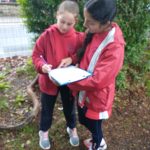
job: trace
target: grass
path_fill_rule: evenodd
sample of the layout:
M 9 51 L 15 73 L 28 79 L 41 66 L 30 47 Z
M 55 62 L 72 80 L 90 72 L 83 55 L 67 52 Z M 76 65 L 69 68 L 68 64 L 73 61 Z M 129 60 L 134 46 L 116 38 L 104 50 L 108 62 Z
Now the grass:
M 5 74 L 4 73 L 0 73 L 0 80 L 6 79 L 5 78 Z
M 7 82 L 0 82 L 0 91 L 5 91 L 5 90 L 10 88 L 10 84 Z
M 3 109 L 4 111 L 8 109 L 9 106 L 6 98 L 4 97 L 0 97 L 0 108 L 1 112 Z
M 31 124 L 24 127 L 24 128 L 18 131 L 15 131 L 15 140 L 13 136 L 12 137 L 8 137 L 9 140 L 5 141 L 5 150 L 24 150 L 26 149 L 35 150 L 36 145 L 38 145 L 38 138 L 37 134 L 38 132 L 38 128 L 36 124 Z M 14 132 L 13 133 L 14 135 Z
M 35 77 L 37 73 L 36 72 L 32 62 L 32 59 L 30 58 L 28 58 L 26 62 L 25 66 L 21 67 L 18 67 L 16 70 L 17 75 L 19 76 L 23 74 L 25 74 L 30 77 Z
M 15 102 L 14 100 L 15 104 L 16 107 L 23 105 L 21 104 L 25 101 L 24 96 L 19 93 L 16 95 Z

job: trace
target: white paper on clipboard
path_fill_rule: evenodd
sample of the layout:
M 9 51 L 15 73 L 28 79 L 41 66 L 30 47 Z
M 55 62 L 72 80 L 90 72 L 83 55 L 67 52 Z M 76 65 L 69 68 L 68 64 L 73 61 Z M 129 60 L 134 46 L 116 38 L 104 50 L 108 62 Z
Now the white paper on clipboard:
M 63 68 L 59 68 L 51 70 L 49 73 L 49 77 L 53 79 L 55 81 L 60 85 L 64 85 L 74 82 L 84 79 L 92 75 L 92 74 L 88 72 L 85 70 L 79 68 L 75 66 L 70 66 Z

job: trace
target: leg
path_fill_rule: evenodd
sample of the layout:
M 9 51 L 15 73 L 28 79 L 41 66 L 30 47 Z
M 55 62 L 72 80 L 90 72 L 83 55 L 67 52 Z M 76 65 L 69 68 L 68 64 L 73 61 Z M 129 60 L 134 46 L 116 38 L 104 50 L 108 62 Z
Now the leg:
M 90 118 L 89 123 L 91 127 L 92 138 L 93 140 L 92 145 L 93 143 L 92 147 L 93 149 L 97 149 L 99 146 L 100 148 L 100 146 L 103 136 L 101 125 L 102 125 L 102 120 L 91 120 Z
M 44 93 L 42 93 L 41 98 L 41 107 L 42 105 L 41 113 L 40 128 L 40 130 L 45 131 L 43 132 L 47 131 L 49 131 L 47 130 L 51 127 L 52 121 L 53 111 L 56 100 L 56 98 L 57 96 L 48 95 Z
M 52 121 L 53 111 L 56 99 L 56 96 L 46 95 L 48 94 L 42 93 L 41 98 L 41 106 L 42 104 L 41 115 L 40 125 L 39 138 L 40 136 L 39 143 L 40 147 L 45 150 L 46 149 L 50 149 L 51 146 L 48 135 L 48 130 L 50 127 L 52 123 Z
M 77 134 L 77 131 L 75 127 L 76 125 L 76 121 L 75 106 L 75 101 L 68 87 L 66 86 L 62 86 L 61 88 L 60 86 L 60 91 L 63 107 L 63 111 L 65 116 L 67 127 L 67 132 L 70 138 L 70 144 L 73 146 L 78 146 L 79 144 L 79 138 Z
M 72 95 L 71 94 L 71 93 L 68 87 L 66 86 L 61 86 L 60 89 L 61 98 L 63 107 L 63 110 L 67 124 L 68 127 L 72 129 L 75 128 L 76 124 L 76 120 L 75 107 L 75 101 Z
M 93 149 L 97 149 L 100 145 L 103 137 L 102 126 L 101 128 L 102 122 L 102 120 L 94 120 L 86 118 L 85 115 L 87 108 L 83 107 L 85 108 L 82 108 L 78 106 L 78 112 L 79 118 L 79 122 L 83 125 L 91 132 L 92 136 Z

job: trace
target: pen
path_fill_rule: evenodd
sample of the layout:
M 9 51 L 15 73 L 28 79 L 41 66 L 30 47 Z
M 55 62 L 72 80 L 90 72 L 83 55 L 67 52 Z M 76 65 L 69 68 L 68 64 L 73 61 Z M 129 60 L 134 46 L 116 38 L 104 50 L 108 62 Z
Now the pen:
M 44 59 L 42 55 L 40 55 L 40 57 L 44 63 L 48 65 L 48 64 L 45 59 Z M 49 73 L 51 69 L 52 69 L 52 65 L 49 65 L 49 68 L 50 70 L 48 71 Z
M 47 63 L 41 54 L 40 57 L 43 61 L 46 65 Z

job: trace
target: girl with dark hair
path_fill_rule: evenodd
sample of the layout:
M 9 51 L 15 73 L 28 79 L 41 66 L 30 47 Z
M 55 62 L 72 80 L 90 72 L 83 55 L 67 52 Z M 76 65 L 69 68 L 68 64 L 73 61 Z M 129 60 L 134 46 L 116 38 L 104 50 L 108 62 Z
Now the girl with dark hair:
M 124 58 L 124 52 L 125 42 L 122 33 L 121 29 L 119 27 L 113 20 L 116 14 L 116 4 L 115 0 L 90 0 L 86 2 L 84 9 L 84 26 L 87 28 L 88 32 L 82 48 L 78 51 L 79 63 L 79 67 L 88 71 L 92 73 L 92 75 L 86 79 L 70 84 L 69 86 L 73 91 L 74 95 L 78 95 L 76 94 L 79 93 L 78 100 L 78 108 L 79 122 L 83 125 L 90 131 L 91 135 L 91 139 L 85 140 L 84 143 L 86 147 L 90 150 L 106 150 L 107 146 L 103 136 L 102 125 L 103 120 L 108 119 L 112 112 L 112 107 L 114 98 L 115 88 L 115 83 L 116 77 L 122 67 Z M 72 60 L 69 58 L 61 62 L 60 66 L 64 64 L 65 61 Z

